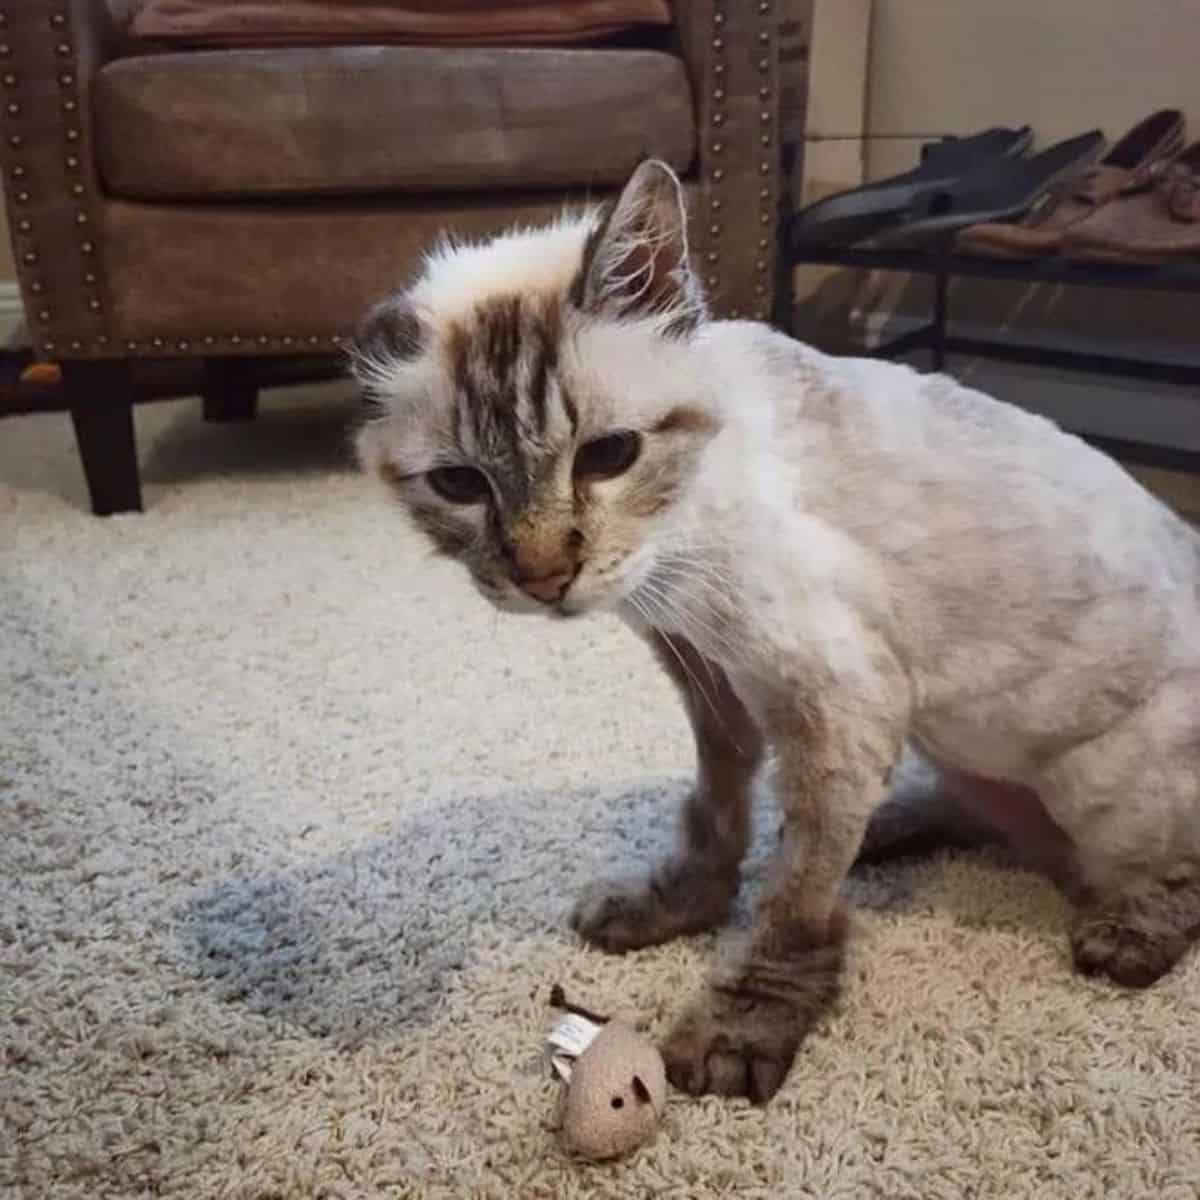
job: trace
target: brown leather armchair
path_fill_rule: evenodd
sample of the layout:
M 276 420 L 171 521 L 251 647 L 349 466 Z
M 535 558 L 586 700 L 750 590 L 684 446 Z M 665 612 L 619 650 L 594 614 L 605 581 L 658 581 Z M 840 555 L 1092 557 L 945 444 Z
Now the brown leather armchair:
M 718 312 L 768 318 L 776 296 L 776 233 L 788 203 L 785 142 L 795 171 L 803 118 L 805 63 L 811 0 L 675 0 L 675 26 L 660 48 L 521 49 L 378 46 L 172 52 L 133 43 L 104 0 L 0 0 L 0 80 L 5 105 L 0 159 L 22 295 L 38 355 L 59 361 L 94 510 L 99 514 L 141 508 L 130 382 L 134 360 L 172 356 L 204 359 L 215 409 L 224 391 L 230 415 L 250 415 L 254 393 L 240 367 L 255 356 L 334 357 L 363 310 L 407 277 L 423 249 L 443 230 L 470 237 L 559 212 L 566 201 L 603 198 L 646 153 L 664 157 L 679 169 L 692 196 L 694 250 Z

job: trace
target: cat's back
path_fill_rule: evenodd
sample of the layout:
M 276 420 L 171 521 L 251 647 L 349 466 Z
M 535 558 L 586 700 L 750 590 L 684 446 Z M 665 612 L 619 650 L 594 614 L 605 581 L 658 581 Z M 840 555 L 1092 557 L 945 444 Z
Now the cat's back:
M 1191 628 L 1196 625 L 1195 600 L 1200 583 L 1200 537 L 1113 461 L 1045 419 L 971 389 L 944 375 L 926 374 L 883 360 L 832 357 L 765 329 L 754 343 L 764 450 L 791 479 L 791 502 L 858 545 L 903 589 L 919 591 L 922 606 L 933 596 L 994 595 L 1029 612 L 1051 593 L 1068 606 L 1100 594 L 1153 592 Z
M 1043 417 L 998 400 L 942 374 L 922 374 L 905 365 L 877 359 L 830 356 L 766 330 L 756 350 L 764 369 L 764 403 L 769 407 L 773 441 L 796 465 L 806 501 L 819 504 L 819 495 L 870 495 L 875 509 L 888 512 L 890 502 L 903 507 L 915 489 L 929 502 L 940 500 L 959 509 L 1027 518 L 1096 516 L 1096 502 L 1148 521 L 1177 520 L 1111 459 Z
M 1050 462 L 1076 458 L 1075 470 L 1104 470 L 1109 462 L 1044 418 L 1002 402 L 942 374 L 923 374 L 908 366 L 881 359 L 831 356 L 776 333 L 765 332 L 757 351 L 765 365 L 768 390 L 778 432 L 800 452 L 807 445 L 821 445 L 843 462 L 870 460 L 888 464 L 902 476 L 922 471 L 933 478 L 955 473 L 954 466 L 966 454 L 977 473 L 983 460 L 991 460 L 996 470 L 1008 475 L 1018 466 L 1036 472 Z

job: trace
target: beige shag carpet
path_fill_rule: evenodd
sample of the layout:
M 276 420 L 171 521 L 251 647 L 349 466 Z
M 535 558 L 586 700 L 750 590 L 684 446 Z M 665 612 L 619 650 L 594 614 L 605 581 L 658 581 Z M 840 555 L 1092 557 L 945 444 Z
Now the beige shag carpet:
M 88 515 L 66 418 L 47 416 L 0 421 L 0 1195 L 16 1198 L 270 1198 L 857 1197 L 1195 1200 L 1200 1186 L 1200 956 L 1144 995 L 1073 976 L 1065 947 L 1066 909 L 1049 887 L 994 857 L 950 856 L 863 873 L 850 884 L 861 925 L 843 1004 L 807 1044 L 785 1089 L 768 1108 L 674 1096 L 658 1142 L 622 1164 L 594 1167 L 565 1159 L 550 1128 L 556 1090 L 540 1054 L 552 981 L 597 1010 L 636 1010 L 657 1033 L 706 970 L 711 937 L 614 959 L 581 947 L 563 921 L 573 892 L 594 872 L 639 861 L 665 845 L 690 771 L 689 735 L 669 689 L 634 638 L 607 620 L 564 626 L 492 615 L 449 567 L 431 561 L 344 460 L 345 397 L 336 388 L 274 400 L 253 428 L 204 427 L 193 404 L 166 404 L 139 413 L 149 505 L 146 515 L 98 521 Z M 772 824 L 766 812 L 751 894 Z

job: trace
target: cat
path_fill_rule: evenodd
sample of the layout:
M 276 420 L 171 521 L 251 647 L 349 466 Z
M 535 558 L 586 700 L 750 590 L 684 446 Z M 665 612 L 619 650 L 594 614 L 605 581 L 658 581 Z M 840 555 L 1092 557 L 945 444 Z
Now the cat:
M 768 1100 L 784 1082 L 802 1040 L 839 992 L 849 923 L 839 889 L 857 854 L 889 820 L 888 780 L 907 745 L 939 767 L 950 788 L 1020 838 L 1077 906 L 1070 940 L 1078 969 L 1144 987 L 1171 969 L 1200 931 L 1200 536 L 1109 459 L 1046 420 L 937 375 L 878 360 L 829 357 L 758 322 L 712 319 L 687 254 L 685 196 L 669 167 L 647 160 L 608 207 L 478 244 L 435 249 L 413 285 L 377 305 L 361 323 L 352 361 L 374 415 L 357 434 L 360 458 L 440 551 L 464 565 L 479 592 L 500 609 L 564 618 L 615 609 L 649 641 L 678 685 L 694 728 L 699 776 L 682 814 L 678 851 L 640 876 L 597 881 L 581 897 L 571 921 L 585 940 L 618 953 L 718 925 L 730 911 L 747 842 L 751 783 L 769 753 L 783 829 L 772 874 L 746 939 L 682 1011 L 662 1049 L 677 1088 Z M 919 808 L 902 819 L 904 837 L 921 832 Z

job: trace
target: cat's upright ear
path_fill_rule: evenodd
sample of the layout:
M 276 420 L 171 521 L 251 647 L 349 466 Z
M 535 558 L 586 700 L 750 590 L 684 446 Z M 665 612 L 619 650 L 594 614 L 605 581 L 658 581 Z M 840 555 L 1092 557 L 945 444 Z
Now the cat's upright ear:
M 618 318 L 663 317 L 664 332 L 677 335 L 689 333 L 707 316 L 703 293 L 689 263 L 686 214 L 682 188 L 673 171 L 663 162 L 651 159 L 641 162 L 586 244 L 582 267 L 572 292 L 573 302 L 584 312 Z

